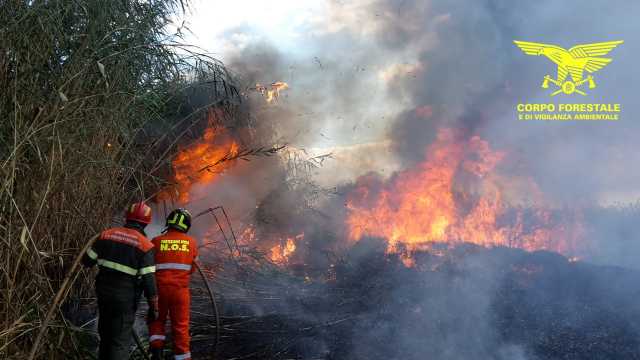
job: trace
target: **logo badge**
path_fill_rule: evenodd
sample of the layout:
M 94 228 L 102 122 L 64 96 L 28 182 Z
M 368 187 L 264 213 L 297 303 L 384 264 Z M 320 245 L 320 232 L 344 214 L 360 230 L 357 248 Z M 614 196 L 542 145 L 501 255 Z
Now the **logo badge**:
M 555 45 L 522 41 L 513 41 L 526 55 L 543 55 L 557 65 L 557 75 L 555 79 L 546 74 L 541 87 L 545 89 L 549 88 L 549 82 L 558 87 L 558 89 L 551 93 L 551 97 L 563 93 L 569 95 L 575 93 L 585 96 L 587 94 L 579 88 L 587 83 L 590 90 L 596 88 L 596 82 L 591 74 L 598 71 L 610 63 L 613 59 L 603 57 L 617 46 L 623 43 L 623 40 L 579 45 L 574 46 L 568 50 Z M 588 74 L 585 79 L 584 75 L 585 70 Z

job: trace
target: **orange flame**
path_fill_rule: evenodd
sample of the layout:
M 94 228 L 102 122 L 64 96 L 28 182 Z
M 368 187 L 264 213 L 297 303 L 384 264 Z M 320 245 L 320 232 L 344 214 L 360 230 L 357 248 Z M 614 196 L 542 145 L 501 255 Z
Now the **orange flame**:
M 415 262 L 405 251 L 412 251 L 436 242 L 469 242 L 484 246 L 516 246 L 528 250 L 547 249 L 567 253 L 573 251 L 575 240 L 581 236 L 581 223 L 553 225 L 548 211 L 541 209 L 534 215 L 538 226 L 524 231 L 522 212 L 518 213 L 515 223 L 500 226 L 499 220 L 506 210 L 501 189 L 503 185 L 493 173 L 495 168 L 505 158 L 505 153 L 491 150 L 488 143 L 477 136 L 464 140 L 453 130 L 445 129 L 438 132 L 437 139 L 427 150 L 426 160 L 417 167 L 399 173 L 386 183 L 370 175 L 359 179 L 356 189 L 349 195 L 347 203 L 348 215 L 346 220 L 348 237 L 351 241 L 357 241 L 364 236 L 384 237 L 388 242 L 388 252 L 401 254 L 402 261 L 409 267 Z M 551 241 L 557 238 L 566 239 L 555 243 Z
M 265 98 L 266 102 L 270 104 L 278 99 L 280 94 L 280 91 L 288 89 L 289 85 L 285 82 L 278 81 L 274 82 L 268 86 L 260 85 L 262 84 L 257 83 L 254 89 L 262 94 Z
M 294 253 L 297 247 L 296 243 L 304 238 L 304 232 L 293 237 L 286 238 L 286 241 L 272 247 L 269 252 L 269 257 L 271 261 L 275 263 L 281 265 L 290 263 L 290 258 Z
M 238 238 L 238 241 L 239 245 L 244 246 L 250 246 L 256 243 L 257 239 L 256 234 L 256 230 L 254 226 L 252 225 L 248 225 L 240 234 Z
M 209 125 L 204 132 L 200 139 L 193 143 L 182 148 L 172 162 L 172 166 L 174 173 L 174 179 L 175 185 L 171 190 L 175 191 L 179 202 L 185 203 L 191 200 L 191 196 L 190 191 L 195 184 L 202 183 L 210 183 L 219 178 L 222 173 L 233 165 L 233 162 L 220 162 L 220 160 L 229 155 L 233 156 L 238 153 L 239 146 L 231 137 L 225 129 L 220 127 L 215 126 L 215 122 L 212 120 L 215 116 L 214 110 L 210 110 L 208 114 L 209 118 Z M 159 195 L 159 199 L 163 199 L 172 198 L 171 191 L 167 189 Z
M 238 242 L 241 247 L 250 247 L 266 250 L 266 257 L 274 263 L 278 265 L 289 265 L 294 254 L 298 246 L 305 236 L 304 232 L 294 236 L 272 234 L 268 235 L 264 234 L 258 235 L 256 227 L 252 224 L 248 224 L 240 234 L 238 238 Z M 277 244 L 272 246 L 267 244 Z

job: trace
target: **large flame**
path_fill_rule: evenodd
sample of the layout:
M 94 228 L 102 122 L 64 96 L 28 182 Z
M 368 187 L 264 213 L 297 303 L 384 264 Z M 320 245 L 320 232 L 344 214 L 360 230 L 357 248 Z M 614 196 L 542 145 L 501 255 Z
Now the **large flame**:
M 528 217 L 533 217 L 533 225 L 524 223 L 522 210 L 516 211 L 515 219 L 507 224 L 500 224 L 500 219 L 509 209 L 503 198 L 504 183 L 494 174 L 496 166 L 504 159 L 505 153 L 491 150 L 488 143 L 477 136 L 467 139 L 458 135 L 456 131 L 449 129 L 439 130 L 436 141 L 427 149 L 426 160 L 414 168 L 400 172 L 386 183 L 375 176 L 362 177 L 347 200 L 348 216 L 346 222 L 350 241 L 357 241 L 366 235 L 387 238 L 389 252 L 412 251 L 435 242 L 469 242 L 484 246 L 502 245 L 519 247 L 529 250 L 546 249 L 567 253 L 571 252 L 580 233 L 581 224 L 554 224 L 550 217 L 550 210 L 539 209 Z M 403 260 L 409 266 L 413 261 L 405 256 Z
M 174 174 L 174 186 L 166 190 L 159 195 L 159 199 L 172 198 L 177 198 L 179 202 L 186 203 L 191 200 L 191 190 L 194 185 L 200 183 L 207 184 L 216 180 L 226 170 L 234 164 L 230 161 L 220 161 L 226 157 L 232 157 L 238 153 L 239 146 L 223 127 L 217 126 L 215 120 L 215 112 L 212 108 L 208 113 L 208 126 L 201 137 L 196 141 L 187 146 L 181 148 L 172 162 L 172 166 Z
M 518 207 L 509 201 L 518 192 L 539 192 L 532 179 L 525 181 L 531 189 L 521 189 L 511 184 L 509 179 L 496 170 L 506 157 L 506 152 L 492 150 L 488 142 L 477 136 L 468 137 L 452 129 L 441 129 L 433 143 L 426 149 L 425 160 L 416 166 L 397 173 L 388 180 L 382 180 L 379 176 L 369 175 L 359 178 L 354 189 L 347 195 L 346 239 L 353 243 L 366 236 L 386 238 L 388 253 L 398 253 L 406 266 L 414 266 L 413 251 L 433 249 L 433 243 L 450 243 L 468 242 L 484 246 L 509 246 L 530 250 L 547 249 L 571 256 L 582 255 L 584 231 L 580 216 L 559 221 L 551 208 L 537 207 Z M 227 132 L 210 121 L 209 126 L 199 140 L 181 149 L 173 162 L 176 195 L 166 191 L 160 196 L 170 196 L 184 203 L 194 199 L 193 185 L 200 183 L 208 184 L 217 180 L 223 172 L 233 165 L 232 161 L 221 161 L 238 152 L 238 145 Z M 257 235 L 255 226 L 243 226 L 238 240 L 241 247 L 259 247 L 271 261 L 279 265 L 290 265 L 293 256 L 300 257 L 304 234 L 286 233 Z M 218 229 L 212 226 L 212 234 Z

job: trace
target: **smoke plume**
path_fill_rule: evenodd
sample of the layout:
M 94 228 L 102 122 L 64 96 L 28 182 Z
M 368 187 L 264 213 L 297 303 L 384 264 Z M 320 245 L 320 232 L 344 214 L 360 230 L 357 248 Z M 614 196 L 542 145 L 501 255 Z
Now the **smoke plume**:
M 287 144 L 292 152 L 285 158 L 247 164 L 228 170 L 220 182 L 199 185 L 192 190 L 201 201 L 189 205 L 201 210 L 213 204 L 226 204 L 237 227 L 253 223 L 262 237 L 272 239 L 280 232 L 292 236 L 304 232 L 305 245 L 298 248 L 294 256 L 311 267 L 326 268 L 330 262 L 324 252 L 346 247 L 345 235 L 346 197 L 359 182 L 375 179 L 379 184 L 424 161 L 428 147 L 435 142 L 440 129 L 454 128 L 463 139 L 481 138 L 506 155 L 495 171 L 513 178 L 518 185 L 504 191 L 514 206 L 534 201 L 555 209 L 579 209 L 588 228 L 589 261 L 635 268 L 640 246 L 634 241 L 638 210 L 632 203 L 637 199 L 640 172 L 636 138 L 640 125 L 634 121 L 638 110 L 634 95 L 638 76 L 633 55 L 639 53 L 637 15 L 640 4 L 626 1 L 556 1 L 520 2 L 491 0 L 471 1 L 398 1 L 368 0 L 348 2 L 328 1 L 323 13 L 305 23 L 297 48 L 280 47 L 247 26 L 230 29 L 225 36 L 229 46 L 224 60 L 241 78 L 246 97 L 245 105 L 251 114 L 253 138 L 258 144 Z M 380 320 L 380 309 L 372 309 L 352 328 L 350 358 L 373 358 L 364 355 L 402 348 L 406 353 L 390 353 L 388 358 L 415 358 L 415 354 L 430 354 L 435 359 L 538 359 L 520 338 L 509 339 L 496 324 L 494 307 L 505 284 L 503 268 L 487 257 L 475 256 L 464 259 L 465 276 L 432 275 L 431 281 L 452 284 L 435 288 L 445 292 L 435 296 L 403 286 L 402 272 L 395 272 L 385 277 L 387 304 L 414 306 L 389 323 Z M 524 56 L 512 40 L 543 42 L 568 48 L 577 44 L 617 40 L 626 41 L 612 53 L 613 63 L 597 74 L 598 90 L 577 101 L 622 104 L 621 120 L 617 122 L 518 122 L 515 104 L 557 102 L 539 87 L 545 73 L 555 75 L 555 68 L 545 59 Z M 289 85 L 271 105 L 251 87 L 266 85 L 281 80 Z M 329 155 L 316 166 L 303 166 L 317 155 Z M 412 312 L 420 312 L 425 323 L 414 324 Z M 358 264 L 358 257 L 351 252 L 347 257 Z M 372 240 L 363 240 L 355 246 L 370 245 Z M 570 324 L 578 324 L 580 319 L 569 319 Z M 615 208 L 603 206 L 623 202 Z M 299 154 L 301 162 L 290 161 Z

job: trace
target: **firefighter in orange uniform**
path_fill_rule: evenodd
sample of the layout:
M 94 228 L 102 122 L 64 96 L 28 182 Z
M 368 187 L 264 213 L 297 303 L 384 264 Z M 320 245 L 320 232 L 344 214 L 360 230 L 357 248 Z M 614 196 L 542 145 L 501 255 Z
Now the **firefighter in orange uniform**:
M 166 221 L 167 229 L 166 233 L 153 239 L 152 242 L 155 248 L 156 277 L 159 299 L 159 313 L 157 319 L 149 324 L 149 331 L 152 356 L 154 360 L 161 359 L 165 338 L 165 323 L 168 314 L 170 320 L 173 338 L 173 349 L 175 360 L 191 359 L 190 348 L 189 322 L 190 318 L 190 291 L 189 287 L 190 277 L 194 270 L 194 263 L 198 252 L 196 240 L 192 237 L 186 234 L 191 226 L 191 215 L 186 209 L 176 209 L 170 213 Z

